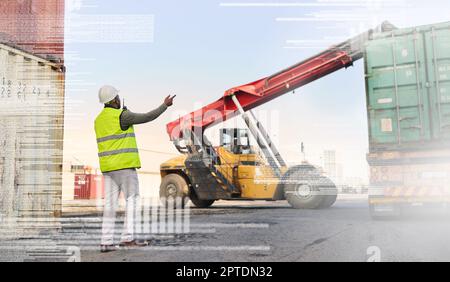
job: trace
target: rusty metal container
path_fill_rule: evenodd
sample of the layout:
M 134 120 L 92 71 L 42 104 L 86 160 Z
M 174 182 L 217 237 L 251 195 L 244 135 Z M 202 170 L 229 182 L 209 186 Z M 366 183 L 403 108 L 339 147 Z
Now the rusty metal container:
M 64 81 L 65 75 L 63 66 L 4 44 L 0 44 L 0 133 L 0 188 L 0 215 L 5 218 L 54 218 L 61 215 L 62 180 L 63 146 L 64 104 Z

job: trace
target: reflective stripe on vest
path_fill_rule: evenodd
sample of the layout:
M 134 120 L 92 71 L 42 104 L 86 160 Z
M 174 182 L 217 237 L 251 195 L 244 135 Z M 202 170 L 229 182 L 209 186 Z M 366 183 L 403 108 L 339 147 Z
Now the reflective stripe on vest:
M 106 142 L 104 141 L 115 140 L 130 137 L 135 137 L 135 134 L 133 133 L 125 133 L 127 134 L 115 135 L 99 138 L 97 139 L 97 143 Z
M 140 168 L 141 166 L 134 130 L 132 126 L 125 131 L 120 128 L 120 116 L 123 111 L 118 109 L 105 108 L 95 120 L 95 127 L 98 149 L 98 153 L 100 164 L 100 168 L 102 172 L 107 172 L 130 168 Z
M 99 157 L 111 156 L 114 155 L 126 153 L 138 153 L 138 149 L 119 149 L 121 150 L 116 150 L 104 152 L 98 154 Z

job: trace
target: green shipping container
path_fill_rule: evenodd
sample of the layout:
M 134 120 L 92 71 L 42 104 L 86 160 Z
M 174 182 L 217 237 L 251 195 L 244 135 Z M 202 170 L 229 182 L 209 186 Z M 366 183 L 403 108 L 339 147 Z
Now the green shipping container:
M 365 60 L 366 68 L 366 85 L 370 143 L 371 151 L 431 148 L 435 149 L 450 145 L 450 22 L 440 24 L 404 29 L 400 29 L 384 33 L 374 34 L 372 39 L 367 45 Z

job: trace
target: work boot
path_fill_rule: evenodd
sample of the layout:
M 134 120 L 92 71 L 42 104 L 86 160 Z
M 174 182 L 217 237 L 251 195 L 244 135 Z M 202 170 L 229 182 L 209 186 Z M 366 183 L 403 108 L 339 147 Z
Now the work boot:
M 117 246 L 113 245 L 101 245 L 100 249 L 101 253 L 104 253 L 113 252 L 117 250 L 118 250 Z
M 149 242 L 146 240 L 132 240 L 134 241 L 125 242 L 121 242 L 119 246 L 122 247 L 128 248 L 133 247 L 144 247 L 149 246 Z

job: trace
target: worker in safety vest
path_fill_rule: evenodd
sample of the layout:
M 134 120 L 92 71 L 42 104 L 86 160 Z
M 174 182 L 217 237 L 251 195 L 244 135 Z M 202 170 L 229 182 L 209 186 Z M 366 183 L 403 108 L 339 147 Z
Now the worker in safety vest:
M 118 90 L 111 86 L 103 86 L 99 91 L 99 99 L 100 103 L 104 104 L 104 108 L 95 120 L 95 130 L 98 147 L 98 153 L 100 164 L 100 168 L 104 176 L 105 190 L 105 197 L 101 245 L 101 252 L 109 252 L 117 249 L 113 241 L 116 216 L 116 209 L 118 205 L 120 192 L 122 192 L 126 200 L 126 212 L 124 226 L 120 246 L 124 247 L 143 246 L 149 245 L 145 242 L 140 241 L 135 238 L 135 214 L 138 203 L 139 195 L 139 185 L 136 169 L 140 168 L 141 164 L 133 125 L 146 123 L 155 120 L 171 106 L 175 97 L 168 96 L 160 107 L 150 112 L 142 114 L 133 113 L 125 108 L 121 109 L 121 102 Z

